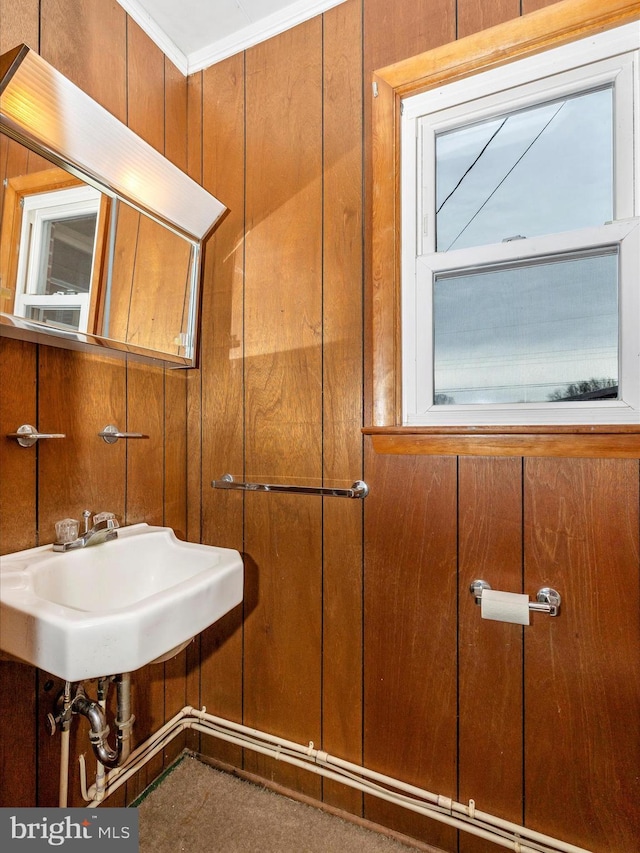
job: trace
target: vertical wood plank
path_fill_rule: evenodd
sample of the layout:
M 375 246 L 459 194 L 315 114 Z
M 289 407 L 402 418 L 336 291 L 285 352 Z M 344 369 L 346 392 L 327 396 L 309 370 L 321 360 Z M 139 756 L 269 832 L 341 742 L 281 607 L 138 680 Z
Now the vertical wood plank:
M 321 241 L 322 209 L 322 20 L 317 17 L 246 52 L 247 123 L 246 128 L 246 239 L 245 296 L 246 478 L 321 483 L 322 366 Z M 271 494 L 247 495 L 245 503 L 245 551 L 250 564 L 245 593 L 245 628 L 244 711 L 247 724 L 296 739 L 319 741 L 321 718 L 321 586 L 322 508 L 320 498 Z M 319 797 L 319 779 L 302 778 L 300 771 L 274 766 L 253 755 L 246 755 L 246 768 Z
M 459 460 L 459 727 L 459 801 L 466 802 L 473 798 L 481 809 L 519 824 L 523 818 L 523 757 L 522 726 L 523 626 L 483 620 L 469 588 L 474 579 L 484 579 L 495 589 L 522 593 L 522 459 L 468 458 Z M 461 832 L 459 853 L 493 853 L 496 845 Z
M 38 427 L 36 390 L 37 374 L 37 347 L 29 343 L 0 338 L 0 471 L 0 518 L 1 524 L 0 555 L 32 547 L 37 544 L 36 531 L 36 471 L 37 447 L 23 448 L 16 441 L 5 438 L 7 434 L 15 432 L 20 425 L 27 423 Z
M 246 423 L 247 441 L 247 477 L 321 478 L 321 260 L 322 184 L 321 21 L 317 18 L 247 51 L 247 125 L 245 339 Z
M 202 382 L 201 357 L 200 353 L 201 336 L 198 332 L 197 351 L 198 368 L 187 371 L 186 383 L 187 399 L 187 540 L 200 542 L 202 534 L 201 512 L 202 466 L 201 393 Z M 202 71 L 187 78 L 187 156 L 186 171 L 195 181 L 202 182 L 202 151 L 203 147 L 202 124 Z M 187 661 L 186 702 L 196 707 L 202 707 L 200 685 L 200 658 L 201 638 L 200 634 L 186 650 Z M 190 749 L 199 750 L 201 738 L 197 731 L 186 732 L 185 743 Z
M 199 542 L 201 538 L 201 492 L 202 470 L 201 401 L 202 371 L 201 366 L 201 333 L 198 329 L 197 352 L 198 368 L 187 371 L 187 440 L 188 444 L 187 475 L 188 502 L 187 511 L 187 536 L 189 540 Z M 202 123 L 202 102 L 203 76 L 201 72 L 190 76 L 187 80 L 187 153 L 186 172 L 197 182 L 202 183 L 202 154 L 203 146 Z M 200 307 L 201 313 L 203 297 L 201 293 Z M 201 288 L 205 286 L 201 274 Z M 200 326 L 204 322 L 201 314 Z
M 36 366 L 37 346 L 0 337 L 0 468 L 0 555 L 36 546 L 36 448 L 23 448 L 3 437 L 25 422 L 37 425 L 36 408 Z M 0 737 L 0 807 L 28 807 L 36 802 L 37 781 L 36 672 L 33 667 L 11 660 L 0 659 L 0 718 L 3 722 L 3 733 Z
M 365 508 L 364 664 L 365 722 L 364 758 L 365 766 L 439 794 L 455 798 L 457 787 L 456 592 L 456 459 L 444 457 L 416 457 L 382 456 L 367 452 L 366 469 L 370 491 Z M 453 829 L 374 798 L 365 798 L 365 817 L 445 850 L 455 850 L 456 834 Z
M 40 9 L 41 55 L 50 63 L 119 119 L 126 122 L 127 111 L 126 78 L 126 39 L 127 17 L 122 7 L 114 0 L 101 0 L 99 14 L 95 4 L 87 0 L 41 0 Z
M 246 503 L 244 714 L 245 724 L 300 743 L 320 742 L 321 727 L 321 581 L 319 567 L 319 554 L 321 550 L 321 498 L 301 495 L 247 493 Z M 245 758 L 245 769 L 319 799 L 321 790 L 319 777 L 247 751 Z
M 397 0 L 393 4 L 380 0 L 364 0 L 364 63 L 368 97 L 370 75 L 372 71 L 454 40 L 456 32 L 456 0 Z
M 229 471 L 241 475 L 243 468 L 243 366 L 244 196 L 244 57 L 239 55 L 207 69 L 203 75 L 203 136 L 207 141 L 204 151 L 203 184 L 230 209 L 208 242 L 205 251 L 205 274 L 203 284 L 201 348 L 202 393 L 201 405 L 202 449 L 202 536 L 204 542 L 243 550 L 243 501 L 241 493 L 214 492 L 210 482 Z M 201 702 L 215 713 L 238 722 L 242 721 L 242 604 L 201 635 Z M 202 738 L 202 752 L 240 766 L 243 758 L 239 749 L 211 738 Z
M 372 86 L 373 71 L 384 66 L 454 40 L 456 31 L 456 0 L 421 0 L 417 3 L 410 0 L 397 0 L 393 4 L 380 0 L 363 0 L 363 51 L 364 61 L 363 94 L 365 195 L 364 216 L 365 234 L 372 234 L 372 222 L 376 191 L 372 178 L 372 165 L 377 154 L 372 133 L 372 113 L 374 102 L 380 110 L 382 97 L 388 97 L 389 93 L 380 92 L 379 100 L 373 99 Z M 367 423 L 386 424 L 394 422 L 398 405 L 398 391 L 388 375 L 384 376 L 385 398 L 376 400 L 376 411 L 373 410 L 372 385 L 374 371 L 380 374 L 380 365 L 374 365 L 371 333 L 365 339 L 364 379 L 365 383 L 365 419 Z M 364 256 L 364 281 L 370 283 L 365 292 L 365 328 L 373 329 L 373 301 L 380 298 L 380 289 L 375 290 L 377 283 L 395 273 L 395 269 L 390 270 L 373 267 L 371 240 L 366 240 Z M 395 304 L 386 311 L 387 324 L 381 332 L 389 342 L 396 334 Z M 397 211 L 385 211 L 384 224 L 393 231 L 397 226 L 395 220 Z M 393 164 L 389 162 L 389 174 L 392 174 Z M 376 378 L 377 385 L 381 379 L 379 374 Z M 389 374 L 385 364 L 384 371 Z
M 551 5 L 552 5 L 559 0 L 522 0 L 522 14 L 525 15 Z
M 0 739 L 0 808 L 12 808 L 31 807 L 35 804 L 37 795 L 37 747 L 36 702 L 37 672 L 32 666 L 11 660 L 0 659 L 0 717 L 4 731 Z
M 34 50 L 39 51 L 39 0 L 0 0 L 0 44 L 0 54 L 5 53 L 20 44 L 25 43 Z
M 127 404 L 126 431 L 149 434 L 149 439 L 125 441 L 127 465 L 126 523 L 131 524 L 143 522 L 163 525 L 164 511 L 165 453 L 164 412 L 164 372 L 159 366 L 128 362 L 127 373 Z M 165 722 L 164 671 L 162 664 L 137 669 L 132 680 L 132 704 L 136 718 L 133 734 L 133 746 L 137 746 Z M 127 786 L 127 799 L 133 798 L 157 776 L 162 767 L 162 754 L 154 757 Z
M 484 3 L 480 0 L 457 0 L 457 37 L 461 38 L 507 21 L 520 15 L 521 0 L 494 0 L 490 3 Z
M 186 475 L 187 455 L 187 372 L 180 370 L 165 370 L 164 382 L 165 388 L 164 417 L 165 422 L 164 439 L 164 525 L 171 527 L 179 538 L 185 540 L 187 536 L 187 479 Z M 164 664 L 165 711 L 163 722 L 171 718 L 187 704 L 187 679 L 189 652 L 184 650 Z M 163 761 L 165 765 L 172 762 L 186 746 L 186 738 L 184 733 L 173 739 L 164 750 Z
M 165 102 L 164 97 L 164 82 L 165 60 L 161 51 L 138 25 L 129 17 L 127 31 L 128 52 L 127 75 L 128 106 L 127 125 L 160 152 L 164 153 L 165 124 L 164 119 Z
M 324 186 L 323 219 L 323 471 L 325 481 L 347 486 L 362 476 L 362 335 L 362 53 L 361 2 L 348 0 L 323 15 L 323 98 L 324 102 L 323 163 Z M 362 502 L 326 498 L 323 508 L 323 750 L 354 762 L 362 761 Z M 325 802 L 360 814 L 362 807 L 361 793 L 324 779 L 322 796 Z
M 188 113 L 187 80 L 177 68 L 168 59 L 164 58 L 165 100 L 165 124 L 164 135 L 165 139 L 164 150 L 164 155 L 183 171 L 187 172 L 188 130 Z
M 147 434 L 149 439 L 132 439 L 124 442 L 127 458 L 127 491 L 126 520 L 127 524 L 146 522 L 150 524 L 162 524 L 164 515 L 163 501 L 164 493 L 164 374 L 161 367 L 133 362 L 127 365 L 127 398 L 126 431 Z
M 540 587 L 551 586 L 562 595 L 562 611 L 556 619 L 535 613 L 525 636 L 525 799 L 527 825 L 597 852 L 633 850 L 640 835 L 640 778 L 637 771 L 640 764 L 640 699 L 639 472 L 637 460 L 527 459 L 525 473 L 525 585 L 532 598 Z
M 186 477 L 187 457 L 187 380 L 186 371 L 166 369 L 164 376 L 164 456 L 163 464 L 164 478 L 163 524 L 174 529 L 180 539 L 187 540 L 187 481 Z

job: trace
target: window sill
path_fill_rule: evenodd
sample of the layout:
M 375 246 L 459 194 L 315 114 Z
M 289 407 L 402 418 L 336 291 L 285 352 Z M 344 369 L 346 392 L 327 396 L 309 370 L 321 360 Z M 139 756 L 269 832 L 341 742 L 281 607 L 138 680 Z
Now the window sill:
M 553 427 L 541 426 L 511 426 L 453 427 L 364 427 L 362 433 L 371 436 L 374 451 L 379 454 L 422 455 L 499 456 L 605 458 L 640 458 L 640 424 L 636 425 L 562 426 Z

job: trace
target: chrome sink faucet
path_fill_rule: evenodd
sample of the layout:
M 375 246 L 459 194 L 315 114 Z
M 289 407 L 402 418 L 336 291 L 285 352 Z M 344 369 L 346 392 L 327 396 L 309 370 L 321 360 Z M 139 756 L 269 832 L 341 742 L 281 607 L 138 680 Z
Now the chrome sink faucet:
M 64 552 L 87 547 L 116 539 L 118 535 L 117 530 L 119 524 L 113 513 L 104 512 L 95 515 L 93 519 L 93 525 L 89 528 L 89 521 L 92 513 L 88 510 L 83 510 L 84 532 L 78 535 L 78 522 L 72 519 L 66 519 L 56 524 L 57 540 L 53 545 L 53 550 L 57 552 Z

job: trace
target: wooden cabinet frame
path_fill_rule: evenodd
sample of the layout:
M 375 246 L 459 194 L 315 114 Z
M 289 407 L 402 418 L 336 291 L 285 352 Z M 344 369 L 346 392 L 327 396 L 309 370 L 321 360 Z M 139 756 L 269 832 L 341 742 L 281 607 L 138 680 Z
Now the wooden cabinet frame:
M 401 427 L 401 359 L 400 280 L 401 233 L 400 221 L 400 112 L 403 98 L 515 61 L 596 33 L 640 19 L 640 0 L 563 0 L 551 6 L 376 71 L 373 76 L 372 139 L 372 279 L 371 290 L 372 318 L 372 423 L 363 430 L 373 436 L 374 447 L 378 452 L 480 455 L 506 455 L 609 456 L 640 457 L 640 425 L 555 427 Z

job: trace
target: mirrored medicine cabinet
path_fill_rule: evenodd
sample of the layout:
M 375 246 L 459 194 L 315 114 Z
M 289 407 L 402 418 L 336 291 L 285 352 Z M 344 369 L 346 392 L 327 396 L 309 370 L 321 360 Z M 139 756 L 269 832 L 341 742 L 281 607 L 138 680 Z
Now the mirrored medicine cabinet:
M 0 56 L 0 335 L 62 347 L 103 351 L 162 362 L 171 367 L 195 366 L 202 247 L 226 207 L 24 44 Z

